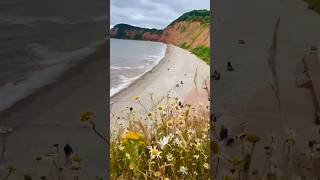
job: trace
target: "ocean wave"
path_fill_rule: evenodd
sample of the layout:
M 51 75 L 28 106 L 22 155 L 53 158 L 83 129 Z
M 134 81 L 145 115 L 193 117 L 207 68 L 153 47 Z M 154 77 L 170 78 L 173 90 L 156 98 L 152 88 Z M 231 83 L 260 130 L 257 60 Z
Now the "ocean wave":
M 121 66 L 111 65 L 110 68 L 112 70 L 121 70 L 125 69 L 129 70 L 134 69 L 142 69 L 146 68 L 146 65 L 136 66 L 132 67 L 126 66 Z

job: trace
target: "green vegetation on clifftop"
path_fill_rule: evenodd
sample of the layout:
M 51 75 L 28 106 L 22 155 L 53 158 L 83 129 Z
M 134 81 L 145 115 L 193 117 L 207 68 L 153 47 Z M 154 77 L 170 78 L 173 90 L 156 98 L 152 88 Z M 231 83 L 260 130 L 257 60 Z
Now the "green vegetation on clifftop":
M 186 49 L 190 51 L 205 62 L 209 65 L 210 65 L 210 48 L 208 47 L 203 46 L 199 46 L 195 48 L 190 48 L 190 44 L 189 46 L 187 43 L 183 43 L 179 45 L 181 48 Z
M 199 46 L 195 48 L 190 51 L 201 59 L 205 61 L 209 66 L 210 64 L 210 48 L 202 46 Z
M 210 25 L 210 12 L 211 11 L 203 9 L 205 10 L 195 10 L 188 12 L 184 14 L 174 21 L 168 26 L 170 26 L 177 22 L 186 21 L 188 22 L 193 21 L 198 21 L 203 25 Z

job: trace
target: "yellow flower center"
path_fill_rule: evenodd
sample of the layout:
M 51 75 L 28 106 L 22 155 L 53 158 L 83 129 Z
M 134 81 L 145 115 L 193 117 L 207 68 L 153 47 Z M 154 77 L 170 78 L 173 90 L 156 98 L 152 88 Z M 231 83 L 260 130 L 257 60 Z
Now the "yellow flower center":
M 154 149 L 152 149 L 151 152 L 152 155 L 154 156 L 158 154 L 158 150 Z

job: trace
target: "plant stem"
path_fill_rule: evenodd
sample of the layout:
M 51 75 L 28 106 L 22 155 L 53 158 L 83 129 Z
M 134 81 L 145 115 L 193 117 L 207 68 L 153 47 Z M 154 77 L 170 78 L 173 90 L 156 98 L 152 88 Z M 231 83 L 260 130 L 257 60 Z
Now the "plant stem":
M 110 145 L 110 143 L 108 139 L 103 136 L 100 132 L 98 132 L 94 123 L 91 119 L 90 122 L 92 126 L 93 131 L 104 141 L 109 145 Z
M 6 135 L 3 135 L 2 145 L 2 149 L 0 159 L 0 164 L 2 164 L 4 160 L 4 156 L 6 149 Z

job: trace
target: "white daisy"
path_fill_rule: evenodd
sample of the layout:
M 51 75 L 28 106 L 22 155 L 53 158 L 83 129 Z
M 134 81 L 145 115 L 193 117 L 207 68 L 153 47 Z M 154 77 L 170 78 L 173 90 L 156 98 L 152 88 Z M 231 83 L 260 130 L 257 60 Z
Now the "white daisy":
M 199 157 L 199 155 L 194 155 L 193 157 L 196 159 L 200 158 Z
M 152 147 L 150 146 L 149 148 L 150 152 L 149 150 L 151 157 L 151 159 L 157 158 L 161 158 L 160 153 L 161 155 L 161 151 L 157 150 L 156 146 Z
M 170 138 L 169 136 L 166 136 L 162 138 L 159 143 L 160 144 L 160 148 L 163 149 L 165 145 L 166 146 L 169 142 Z
M 173 159 L 174 159 L 172 154 L 170 153 L 169 152 L 166 156 L 168 161 L 173 161 Z
M 203 165 L 205 169 L 207 169 L 208 171 L 209 167 L 209 164 L 208 163 L 204 163 L 204 165 Z
M 179 170 L 179 172 L 180 172 L 185 175 L 189 174 L 188 173 L 188 168 L 184 166 L 181 166 Z
M 131 158 L 130 154 L 127 153 L 125 154 L 126 158 L 130 160 Z
M 183 145 L 182 144 L 182 143 L 179 138 L 176 137 L 174 140 L 174 143 L 179 146 Z

